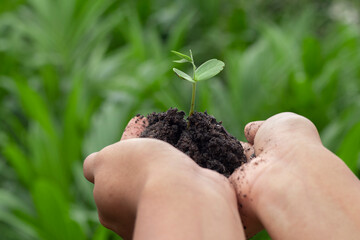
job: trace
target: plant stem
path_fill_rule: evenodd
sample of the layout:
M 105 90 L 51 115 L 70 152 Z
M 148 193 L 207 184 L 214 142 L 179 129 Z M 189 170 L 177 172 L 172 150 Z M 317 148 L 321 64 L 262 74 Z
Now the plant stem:
M 191 106 L 189 114 L 190 117 L 194 112 L 195 100 L 196 86 L 196 82 L 192 84 L 192 97 Z
M 189 118 L 194 112 L 195 101 L 196 87 L 196 81 L 195 77 L 196 67 L 193 57 L 191 49 L 188 51 L 190 52 L 190 56 L 192 61 L 191 61 L 193 68 L 193 80 L 195 81 L 192 85 L 192 98 L 191 105 L 189 113 Z M 189 121 L 188 123 L 188 129 L 189 127 Z

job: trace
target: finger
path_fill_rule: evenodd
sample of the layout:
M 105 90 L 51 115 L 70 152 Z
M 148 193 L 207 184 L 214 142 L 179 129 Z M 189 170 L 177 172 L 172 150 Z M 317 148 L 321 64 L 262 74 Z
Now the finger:
M 255 157 L 255 151 L 253 145 L 249 144 L 250 143 L 240 141 L 241 144 L 243 148 L 245 156 L 246 156 L 247 162 L 248 162 L 253 158 Z
M 247 124 L 244 129 L 245 136 L 247 140 L 250 144 L 254 144 L 254 142 L 255 136 L 258 130 L 263 123 L 265 121 L 255 121 Z
M 289 112 L 280 113 L 273 116 L 269 118 L 266 122 L 268 122 L 267 126 L 262 129 L 262 134 L 264 132 L 275 135 L 274 131 L 276 130 L 276 134 L 280 139 L 278 139 L 284 142 L 292 140 L 297 140 L 306 138 L 308 142 L 309 141 L 313 141 L 318 143 L 322 143 L 320 138 L 319 133 L 315 125 L 307 118 L 297 114 Z
M 85 160 L 83 164 L 83 172 L 86 179 L 91 182 L 94 183 L 94 169 L 95 161 L 97 153 L 98 152 L 93 152 L 95 153 L 90 154 Z
M 148 125 L 148 121 L 146 117 L 142 116 L 137 116 L 133 118 L 132 118 L 127 125 L 121 138 L 121 140 L 124 140 L 134 138 L 138 138 Z

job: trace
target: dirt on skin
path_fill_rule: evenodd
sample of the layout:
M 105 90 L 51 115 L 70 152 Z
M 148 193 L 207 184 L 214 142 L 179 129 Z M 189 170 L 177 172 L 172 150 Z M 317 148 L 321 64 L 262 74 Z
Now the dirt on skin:
M 147 116 L 149 124 L 139 137 L 145 137 L 154 138 L 165 141 L 169 143 L 186 154 L 202 167 L 214 170 L 227 177 L 232 174 L 234 170 L 246 162 L 246 157 L 242 145 L 236 138 L 229 134 L 221 124 L 221 122 L 217 122 L 215 118 L 206 113 L 196 112 L 188 118 L 188 122 L 184 119 L 185 115 L 184 111 L 179 111 L 175 108 L 170 108 L 167 112 L 159 113 L 152 113 Z

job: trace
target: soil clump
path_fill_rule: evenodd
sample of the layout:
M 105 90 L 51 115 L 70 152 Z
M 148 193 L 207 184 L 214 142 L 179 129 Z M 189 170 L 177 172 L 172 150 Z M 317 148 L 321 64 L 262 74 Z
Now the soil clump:
M 149 124 L 139 137 L 145 137 L 154 138 L 165 141 L 169 143 L 192 158 L 196 163 L 202 167 L 214 170 L 228 178 L 234 170 L 246 162 L 246 157 L 242 146 L 240 142 L 226 131 L 221 122 L 217 122 L 215 118 L 206 113 L 196 112 L 185 121 L 185 113 L 175 108 L 170 108 L 167 112 L 157 113 L 152 113 L 147 116 Z

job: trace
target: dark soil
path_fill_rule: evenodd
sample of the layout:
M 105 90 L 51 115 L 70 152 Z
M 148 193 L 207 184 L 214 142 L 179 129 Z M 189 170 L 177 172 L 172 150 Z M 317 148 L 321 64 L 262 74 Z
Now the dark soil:
M 184 119 L 185 115 L 184 111 L 179 111 L 175 108 L 162 113 L 152 113 L 147 116 L 149 125 L 141 135 L 141 137 L 147 137 L 159 139 L 169 143 L 186 154 L 202 167 L 214 170 L 228 177 L 237 168 L 247 161 L 241 144 L 236 138 L 229 134 L 221 124 L 221 122 L 217 122 L 215 118 L 205 113 L 196 112 L 188 118 L 189 126 L 186 120 Z

